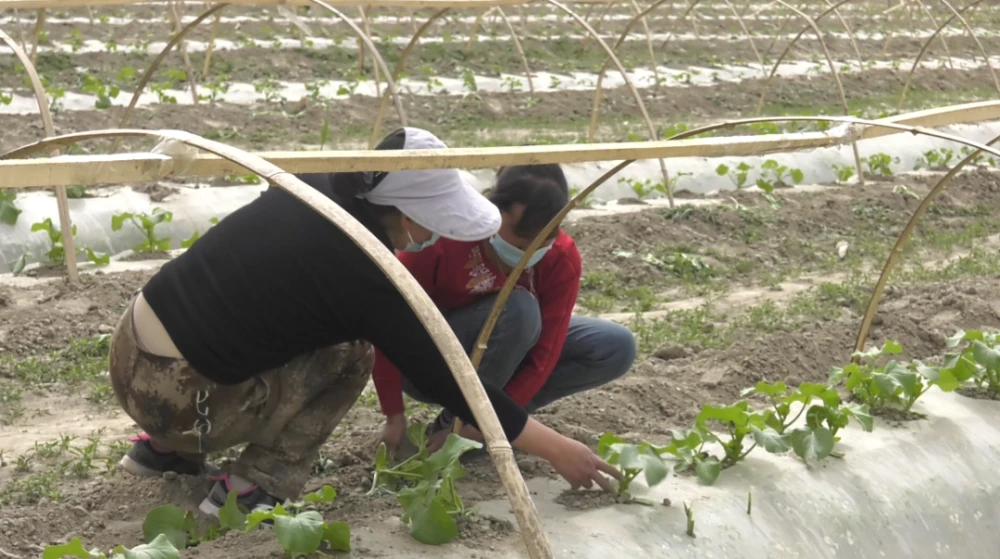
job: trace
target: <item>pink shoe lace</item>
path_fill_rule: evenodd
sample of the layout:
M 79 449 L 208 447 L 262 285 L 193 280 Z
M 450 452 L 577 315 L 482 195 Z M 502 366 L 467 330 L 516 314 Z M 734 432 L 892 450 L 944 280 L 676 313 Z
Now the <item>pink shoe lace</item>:
M 232 490 L 232 488 L 229 475 L 227 474 L 223 474 L 215 476 L 208 476 L 209 481 L 219 481 L 223 482 L 225 489 L 226 487 L 227 493 Z M 255 485 L 251 485 L 250 487 L 242 491 L 238 492 L 238 496 L 241 497 L 245 496 L 255 491 L 258 487 Z

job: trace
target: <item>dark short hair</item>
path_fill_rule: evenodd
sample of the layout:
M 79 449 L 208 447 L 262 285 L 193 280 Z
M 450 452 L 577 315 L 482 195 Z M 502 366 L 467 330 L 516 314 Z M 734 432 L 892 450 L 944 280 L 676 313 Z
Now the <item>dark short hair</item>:
M 370 191 L 377 186 L 387 173 L 346 172 L 330 173 L 330 183 L 334 193 L 343 198 L 349 200 L 353 199 L 364 206 L 366 210 L 376 217 L 399 214 L 399 210 L 393 206 L 384 206 L 371 203 L 357 197 Z M 406 139 L 406 129 L 400 128 L 386 136 L 374 149 L 379 150 L 404 150 Z
M 523 204 L 524 211 L 513 231 L 522 238 L 533 239 L 569 202 L 568 184 L 562 168 L 557 164 L 544 164 L 542 165 L 527 165 L 504 167 L 498 170 L 496 186 L 491 190 L 488 198 L 503 212 L 509 212 L 515 204 Z M 560 230 L 556 228 L 552 233 L 553 238 Z

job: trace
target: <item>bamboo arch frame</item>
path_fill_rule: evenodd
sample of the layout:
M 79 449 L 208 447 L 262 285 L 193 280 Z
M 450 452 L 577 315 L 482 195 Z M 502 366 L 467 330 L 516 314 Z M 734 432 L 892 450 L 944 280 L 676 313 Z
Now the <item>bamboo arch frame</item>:
M 350 27 L 362 43 L 371 53 L 375 60 L 376 82 L 379 67 L 386 76 L 387 87 L 385 94 L 394 100 L 396 110 L 402 126 L 407 126 L 407 120 L 396 85 L 396 80 L 392 78 L 384 59 L 378 51 L 370 37 L 345 14 L 321 0 L 307 0 L 311 3 L 327 10 Z M 142 92 L 153 76 L 162 62 L 173 48 L 184 39 L 187 34 L 205 20 L 231 3 L 224 2 L 215 5 L 188 24 L 176 33 L 149 67 L 137 87 L 121 121 L 119 127 L 124 129 L 128 126 Z M 120 135 L 115 141 L 112 151 L 116 151 L 120 141 Z M 359 47 L 359 59 L 362 55 L 364 48 Z
M 39 112 L 46 138 L 55 136 L 54 125 L 46 93 L 36 69 L 26 52 L 20 47 L 12 37 L 0 29 L 0 38 L 14 53 L 26 70 L 39 108 Z M 79 280 L 73 227 L 69 210 L 67 190 L 65 186 L 59 186 L 55 188 L 56 193 L 60 230 L 68 233 L 63 235 L 64 256 L 67 269 L 67 276 L 71 284 L 77 284 Z
M 463 348 L 435 304 L 395 256 L 363 226 L 338 205 L 291 174 L 251 153 L 183 131 L 166 130 L 111 129 L 70 134 L 47 138 L 3 154 L 0 159 L 22 159 L 36 152 L 77 142 L 112 136 L 134 136 L 172 140 L 203 150 L 229 160 L 275 184 L 321 215 L 343 232 L 377 265 L 402 295 L 429 333 L 448 364 L 482 431 L 486 445 L 513 507 L 529 556 L 533 559 L 550 559 L 553 554 L 530 495 L 513 456 L 513 452 L 483 387 Z
M 968 4 L 957 10 L 946 0 L 941 0 L 955 13 L 935 29 L 934 33 L 925 42 L 913 63 L 906 79 L 897 104 L 897 111 L 901 108 L 911 83 L 917 67 L 930 45 L 937 36 L 956 19 L 960 19 L 966 29 L 972 36 L 983 55 L 986 66 L 991 74 L 999 97 L 1000 95 L 1000 83 L 994 70 L 989 61 L 989 57 L 978 38 L 969 26 L 962 13 L 980 4 L 984 0 L 975 0 Z
M 904 228 L 887 258 L 879 277 L 874 287 L 860 325 L 855 344 L 855 352 L 863 351 L 876 313 L 889 277 L 893 269 L 900 259 L 907 242 L 921 219 L 931 204 L 950 182 L 952 178 L 983 151 L 997 155 L 1000 151 L 989 147 L 1000 140 L 998 135 L 982 146 L 977 148 L 948 171 L 928 193 L 918 206 Z M 860 358 L 853 358 L 856 362 Z

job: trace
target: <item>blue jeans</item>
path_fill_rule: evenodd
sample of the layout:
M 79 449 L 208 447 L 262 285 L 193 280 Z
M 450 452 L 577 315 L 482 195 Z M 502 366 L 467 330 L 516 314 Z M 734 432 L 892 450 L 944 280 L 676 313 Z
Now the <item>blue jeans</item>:
M 633 334 L 625 327 L 613 322 L 596 318 L 573 315 L 559 361 L 544 385 L 525 408 L 531 413 L 559 399 L 604 385 L 622 376 L 630 369 L 636 358 L 636 344 Z M 539 340 L 542 324 L 539 306 L 533 295 L 523 290 L 515 290 L 508 299 L 491 334 L 478 373 L 483 384 L 503 388 L 519 369 L 523 360 Z M 483 298 L 469 306 L 445 313 L 445 317 L 462 345 L 469 354 L 496 300 L 496 294 Z M 412 398 L 427 403 L 433 401 L 421 394 L 404 377 L 402 390 Z M 445 409 L 441 418 L 447 425 L 454 417 Z

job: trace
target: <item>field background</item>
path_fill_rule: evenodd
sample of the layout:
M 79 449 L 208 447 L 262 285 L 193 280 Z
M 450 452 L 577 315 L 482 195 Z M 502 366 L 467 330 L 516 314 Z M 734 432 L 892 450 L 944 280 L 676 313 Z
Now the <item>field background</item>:
M 639 342 L 641 357 L 629 375 L 607 387 L 556 404 L 538 413 L 542 422 L 591 445 L 607 430 L 628 438 L 668 442 L 670 430 L 689 423 L 703 403 L 730 403 L 756 381 L 824 382 L 831 366 L 846 363 L 878 269 L 921 198 L 943 173 L 940 163 L 913 172 L 920 148 L 862 186 L 807 175 L 799 188 L 778 188 L 769 199 L 755 189 L 706 192 L 704 171 L 680 178 L 678 207 L 667 209 L 655 187 L 658 169 L 611 188 L 592 209 L 573 213 L 567 228 L 583 253 L 585 273 L 577 311 L 629 324 Z M 90 548 L 138 544 L 145 512 L 164 501 L 194 507 L 205 489 L 197 479 L 134 482 L 112 471 L 136 427 L 118 410 L 106 379 L 107 337 L 131 294 L 149 278 L 159 262 L 128 261 L 72 287 L 45 265 L 19 277 L 0 276 L 0 550 L 13 557 L 39 556 L 40 547 L 80 535 Z M 298 11 L 313 36 L 306 38 L 283 11 L 231 6 L 223 11 L 208 75 L 201 74 L 211 22 L 192 31 L 186 46 L 202 100 L 193 104 L 182 53 L 168 55 L 133 119 L 134 127 L 182 129 L 249 150 L 365 148 L 379 104 L 368 55 L 360 66 L 356 41 L 345 25 L 317 12 Z M 539 4 L 507 13 L 529 61 L 535 92 L 530 92 L 507 26 L 487 17 L 475 43 L 467 41 L 476 13 L 456 12 L 436 22 L 413 53 L 399 86 L 410 124 L 431 129 L 453 147 L 586 142 L 597 74 L 606 57 L 567 17 Z M 766 65 L 763 70 L 727 4 L 707 1 L 682 20 L 686 5 L 666 3 L 647 18 L 657 70 L 653 72 L 647 39 L 640 25 L 619 50 L 661 138 L 697 125 L 753 115 L 765 86 L 763 77 L 803 24 L 776 3 L 737 5 Z M 870 343 L 899 340 L 907 357 L 934 360 L 954 330 L 1000 326 L 996 216 L 1000 201 L 995 162 L 983 158 L 936 201 L 904 254 L 871 333 Z M 997 97 L 995 80 L 977 45 L 956 22 L 930 44 L 902 105 L 898 100 L 912 63 L 935 29 L 952 15 L 940 2 L 886 13 L 885 1 L 847 3 L 840 12 L 854 34 L 861 62 L 839 19 L 825 18 L 820 24 L 846 92 L 851 115 L 870 117 Z M 55 106 L 57 134 L 116 126 L 141 74 L 169 38 L 172 23 L 163 3 L 116 9 L 49 11 L 36 63 Z M 309 488 L 329 483 L 341 493 L 324 516 L 351 522 L 358 557 L 397 557 L 406 538 L 395 499 L 366 497 L 373 444 L 382 424 L 374 392 L 366 392 L 324 449 Z M 764 115 L 843 114 L 836 85 L 814 36 L 806 32 L 771 83 Z M 17 59 L 0 55 L 0 152 L 34 141 L 44 133 Z M 648 140 L 637 105 L 614 71 L 608 71 L 596 141 Z M 255 177 L 234 175 L 199 185 L 172 181 L 85 190 L 76 203 L 133 191 L 154 205 L 184 196 L 193 189 L 245 188 Z M 373 10 L 368 15 L 372 37 L 391 68 L 413 32 L 432 12 Z M 483 515 L 463 523 L 459 543 L 478 553 L 520 545 L 509 522 Z M 184 555 L 267 557 L 280 553 L 276 542 L 259 534 L 206 544 Z M 964 14 L 994 66 L 1000 65 L 1000 9 L 985 2 Z M 504 496 L 489 463 L 474 465 L 460 490 L 470 504 Z M 630 4 L 593 11 L 588 19 L 612 45 L 633 15 Z M 0 12 L 0 27 L 30 44 L 35 14 Z M 519 454 L 525 477 L 555 475 L 544 462 Z M 817 124 L 742 127 L 745 134 L 818 129 Z M 595 496 L 564 495 L 562 503 L 577 509 L 607 504 Z M 817 168 L 814 154 L 792 154 L 781 161 L 804 170 Z M 799 9 L 814 16 L 827 8 L 823 2 L 802 2 Z M 190 3 L 178 15 L 188 22 L 206 7 Z M 436 410 L 411 404 L 415 418 L 429 420 Z M 591 176 L 594 168 L 584 165 L 568 168 L 574 178 Z M 77 145 L 78 153 L 101 153 L 109 144 Z M 390 106 L 383 133 L 400 123 Z M 85 213 L 74 210 L 74 221 L 87 228 Z M 23 192 L 15 202 L 31 200 L 44 194 Z M 119 88 L 103 109 L 94 103 Z M 124 142 L 125 148 L 148 149 L 150 144 Z M 705 161 L 704 169 L 739 160 Z M 674 174 L 695 171 L 674 164 Z

